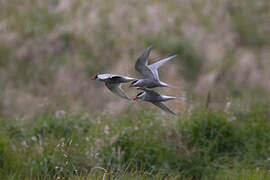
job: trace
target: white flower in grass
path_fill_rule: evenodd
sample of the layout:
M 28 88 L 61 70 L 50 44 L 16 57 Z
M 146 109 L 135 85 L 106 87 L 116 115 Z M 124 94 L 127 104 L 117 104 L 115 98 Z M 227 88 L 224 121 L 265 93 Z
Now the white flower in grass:
M 31 137 L 32 141 L 37 141 L 37 138 L 34 136 Z
M 66 111 L 62 110 L 57 110 L 59 111 L 56 111 L 55 115 L 57 118 L 61 118 L 65 116 L 66 115 Z
M 109 133 L 109 126 L 107 124 L 104 128 L 104 132 L 107 136 Z

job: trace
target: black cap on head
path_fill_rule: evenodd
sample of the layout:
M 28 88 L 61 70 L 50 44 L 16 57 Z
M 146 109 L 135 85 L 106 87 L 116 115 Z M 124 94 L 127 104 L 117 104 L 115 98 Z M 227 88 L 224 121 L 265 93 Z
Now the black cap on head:
M 141 92 L 137 94 L 137 97 L 141 95 L 143 92 Z

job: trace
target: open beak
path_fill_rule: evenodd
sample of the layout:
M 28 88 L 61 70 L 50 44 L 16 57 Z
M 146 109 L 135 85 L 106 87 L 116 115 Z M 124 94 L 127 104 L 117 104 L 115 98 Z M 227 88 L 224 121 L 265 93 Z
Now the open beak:
M 136 95 L 133 99 L 134 101 L 138 99 L 138 97 Z
M 131 84 L 128 86 L 129 88 L 134 87 L 133 84 Z
M 91 77 L 91 80 L 96 80 L 96 78 L 95 77 Z

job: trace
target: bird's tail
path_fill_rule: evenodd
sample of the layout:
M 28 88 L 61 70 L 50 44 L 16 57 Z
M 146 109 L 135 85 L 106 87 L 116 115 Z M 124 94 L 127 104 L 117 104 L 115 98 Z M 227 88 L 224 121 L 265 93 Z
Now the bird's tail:
M 164 95 L 162 96 L 165 101 L 169 101 L 170 100 L 178 98 L 173 96 L 168 96 Z

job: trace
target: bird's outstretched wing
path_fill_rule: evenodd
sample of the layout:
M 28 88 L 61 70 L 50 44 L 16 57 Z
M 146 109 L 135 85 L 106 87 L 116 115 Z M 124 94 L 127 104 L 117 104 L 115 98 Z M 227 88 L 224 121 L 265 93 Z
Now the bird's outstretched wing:
M 123 90 L 122 91 L 121 84 L 119 83 L 107 83 L 106 81 L 105 85 L 109 88 L 108 89 L 114 93 L 115 94 L 122 98 L 129 100 L 130 100 L 126 95 Z
M 176 55 L 172 56 L 171 56 L 167 58 L 161 60 L 148 66 L 148 67 L 152 72 L 155 78 L 159 80 L 158 69 L 159 67 L 166 63 L 170 60 L 178 56 Z
M 174 115 L 176 115 L 174 112 L 169 109 L 166 105 L 161 102 L 152 102 L 153 104 L 165 111 Z
M 140 73 L 141 73 L 143 78 L 150 79 L 154 78 L 154 74 L 152 72 L 148 67 L 148 58 L 150 54 L 151 48 L 152 50 L 152 45 L 150 45 L 142 54 L 137 60 L 135 65 L 135 69 Z

